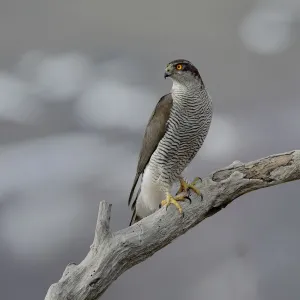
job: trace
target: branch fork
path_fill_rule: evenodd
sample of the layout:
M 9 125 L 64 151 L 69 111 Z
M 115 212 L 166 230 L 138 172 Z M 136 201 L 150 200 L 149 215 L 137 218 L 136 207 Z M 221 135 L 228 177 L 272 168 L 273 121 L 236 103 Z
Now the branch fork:
M 44 300 L 97 300 L 115 280 L 128 269 L 145 260 L 161 249 L 208 217 L 213 215 L 225 207 L 235 199 L 246 193 L 259 189 L 300 179 L 300 149 L 289 152 L 273 155 L 247 163 L 235 161 L 229 166 L 215 172 L 197 184 L 204 196 L 204 200 L 200 201 L 195 194 L 191 195 L 192 204 L 183 203 L 184 219 L 180 216 L 175 208 L 171 208 L 166 211 L 164 207 L 154 213 L 131 226 L 114 233 L 110 231 L 111 204 L 104 201 L 100 202 L 94 239 L 89 252 L 80 264 L 71 263 L 66 268 L 60 280 L 56 283 L 51 285 Z

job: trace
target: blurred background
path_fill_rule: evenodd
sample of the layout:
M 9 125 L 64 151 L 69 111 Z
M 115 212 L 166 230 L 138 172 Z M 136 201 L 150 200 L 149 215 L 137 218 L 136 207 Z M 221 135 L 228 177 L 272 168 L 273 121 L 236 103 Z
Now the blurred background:
M 130 217 L 127 200 L 136 168 L 137 158 L 146 123 L 158 99 L 171 89 L 171 81 L 163 79 L 165 65 L 173 59 L 182 58 L 190 60 L 197 66 L 212 97 L 214 105 L 214 116 L 211 129 L 203 147 L 186 172 L 189 178 L 206 175 L 237 160 L 245 162 L 275 153 L 299 148 L 300 96 L 300 2 L 296 0 L 221 0 L 151 1 L 6 0 L 0 2 L 0 283 L 1 299 L 43 300 L 50 285 L 59 280 L 67 264 L 72 261 L 78 263 L 85 257 L 93 238 L 99 201 L 106 200 L 112 203 L 112 229 L 116 230 L 127 227 Z M 259 300 L 299 299 L 300 262 L 299 211 L 299 181 L 250 193 L 240 198 L 219 213 L 207 220 L 143 263 L 126 272 L 107 291 L 101 299 L 108 300 L 122 299 Z

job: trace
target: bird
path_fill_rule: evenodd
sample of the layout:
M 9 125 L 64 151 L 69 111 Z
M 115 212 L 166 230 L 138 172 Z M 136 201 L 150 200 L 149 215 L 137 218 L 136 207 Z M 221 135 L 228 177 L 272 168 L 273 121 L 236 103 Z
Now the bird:
M 128 201 L 128 205 L 131 206 L 132 215 L 129 226 L 148 216 L 163 206 L 168 207 L 171 203 L 178 209 L 179 213 L 183 215 L 183 211 L 179 201 L 184 201 L 189 198 L 189 191 L 194 191 L 197 195 L 202 196 L 200 190 L 196 188 L 195 183 L 202 178 L 196 177 L 190 184 L 183 178 L 182 173 L 194 158 L 203 144 L 209 130 L 213 113 L 213 107 L 211 98 L 205 86 L 198 70 L 190 61 L 183 59 L 177 59 L 168 63 L 165 69 L 164 78 L 170 78 L 172 81 L 172 87 L 170 92 L 161 97 L 155 107 L 150 117 L 146 127 L 139 155 L 136 171 Z M 177 182 L 181 184 L 175 196 L 172 196 L 171 191 L 172 185 Z M 140 180 L 139 188 L 137 189 L 139 180 Z M 135 197 L 133 197 L 136 190 L 137 192 Z

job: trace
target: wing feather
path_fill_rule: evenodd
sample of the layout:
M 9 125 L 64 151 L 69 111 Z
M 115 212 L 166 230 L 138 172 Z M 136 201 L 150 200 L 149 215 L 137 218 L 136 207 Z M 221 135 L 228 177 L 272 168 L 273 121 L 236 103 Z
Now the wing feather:
M 143 173 L 152 155 L 156 149 L 160 141 L 164 135 L 167 129 L 167 122 L 169 118 L 173 102 L 171 93 L 170 93 L 163 96 L 158 102 L 148 122 L 145 132 L 140 152 L 139 157 L 136 174 L 134 180 L 133 185 L 131 189 L 128 201 L 128 206 L 131 203 L 136 186 L 140 177 Z M 134 209 L 137 198 L 140 191 L 140 187 L 131 208 Z

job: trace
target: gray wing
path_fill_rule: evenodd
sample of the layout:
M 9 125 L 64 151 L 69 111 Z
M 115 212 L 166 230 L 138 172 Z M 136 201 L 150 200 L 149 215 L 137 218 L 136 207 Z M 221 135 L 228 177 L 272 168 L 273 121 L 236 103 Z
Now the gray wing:
M 133 185 L 131 189 L 130 194 L 128 201 L 128 205 L 130 205 L 137 183 L 140 177 L 143 173 L 153 153 L 156 149 L 160 141 L 164 135 L 166 131 L 167 127 L 167 122 L 169 118 L 173 102 L 171 93 L 165 95 L 160 99 L 155 108 L 148 122 L 145 132 L 139 156 L 136 175 L 134 179 Z M 140 192 L 140 187 L 138 191 L 132 206 L 132 210 L 134 208 L 137 199 Z

